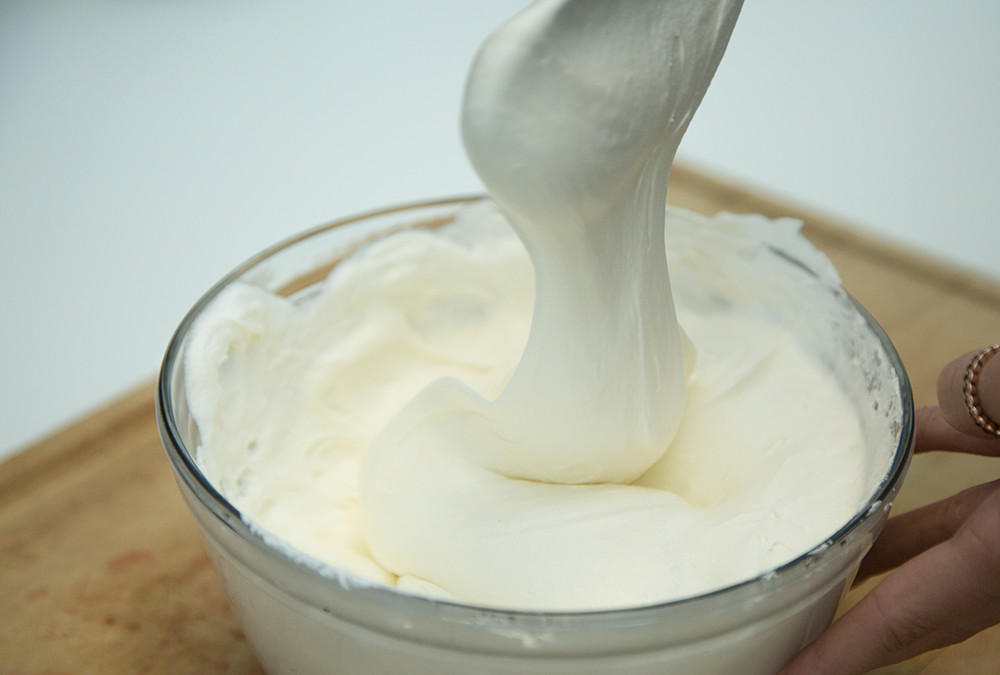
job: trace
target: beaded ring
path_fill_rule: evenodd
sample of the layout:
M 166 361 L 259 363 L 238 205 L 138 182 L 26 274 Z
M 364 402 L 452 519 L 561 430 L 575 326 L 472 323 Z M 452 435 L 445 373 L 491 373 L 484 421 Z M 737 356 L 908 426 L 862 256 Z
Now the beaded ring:
M 979 351 L 974 357 L 965 371 L 963 391 L 966 406 L 971 417 L 975 424 L 988 434 L 1000 437 L 1000 424 L 988 416 L 982 408 L 978 390 L 978 379 L 983 367 L 988 360 L 1000 351 L 1000 344 L 995 344 Z

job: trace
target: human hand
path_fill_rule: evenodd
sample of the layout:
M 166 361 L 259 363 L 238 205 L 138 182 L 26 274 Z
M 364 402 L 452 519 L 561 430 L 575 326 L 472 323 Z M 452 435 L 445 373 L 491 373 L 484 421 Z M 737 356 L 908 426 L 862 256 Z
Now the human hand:
M 895 663 L 932 649 L 956 643 L 1000 621 L 1000 479 L 965 490 L 947 499 L 890 519 L 883 532 L 861 564 L 857 580 L 893 569 L 882 582 L 780 671 L 779 675 L 848 675 Z M 1000 457 L 1000 437 L 994 424 L 992 433 L 975 423 L 972 412 L 980 412 L 985 427 L 1000 419 L 1000 349 L 966 354 L 945 366 L 937 381 L 939 406 L 917 410 L 915 452 L 945 450 Z M 976 355 L 985 354 L 974 388 L 979 401 L 967 406 L 964 379 Z

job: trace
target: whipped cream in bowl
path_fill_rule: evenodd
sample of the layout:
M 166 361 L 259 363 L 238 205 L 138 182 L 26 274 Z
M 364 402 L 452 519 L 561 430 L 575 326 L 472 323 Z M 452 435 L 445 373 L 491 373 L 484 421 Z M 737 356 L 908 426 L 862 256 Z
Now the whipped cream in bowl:
M 157 399 L 161 436 L 181 487 L 250 642 L 271 672 L 677 672 L 682 673 L 773 672 L 827 625 L 859 562 L 883 524 L 907 465 L 913 441 L 913 410 L 907 377 L 886 335 L 843 290 L 834 267 L 800 235 L 795 221 L 725 214 L 708 217 L 664 206 L 667 180 L 678 142 L 708 85 L 739 12 L 739 1 L 612 3 L 583 0 L 549 0 L 533 4 L 488 38 L 472 67 L 463 110 L 463 140 L 491 195 L 392 208 L 326 225 L 278 244 L 239 267 L 208 292 L 185 318 L 167 349 Z
M 355 530 L 363 521 L 359 488 L 362 458 L 346 456 L 380 414 L 390 417 L 422 389 L 413 371 L 434 379 L 449 369 L 466 370 L 471 384 L 488 396 L 502 389 L 520 355 L 512 345 L 527 339 L 533 277 L 525 252 L 494 205 L 477 197 L 392 208 L 324 226 L 281 243 L 234 270 L 195 305 L 172 339 L 161 372 L 157 400 L 161 435 L 180 487 L 251 644 L 268 672 L 664 672 L 771 672 L 827 625 L 864 552 L 881 529 L 908 463 L 913 437 L 912 402 L 904 369 L 884 332 L 842 289 L 830 264 L 798 235 L 796 222 L 723 214 L 713 219 L 673 209 L 667 217 L 667 247 L 679 314 L 695 350 L 688 406 L 675 447 L 629 487 L 678 495 L 686 509 L 702 508 L 706 525 L 673 542 L 674 566 L 718 531 L 714 546 L 687 564 L 689 589 L 635 597 L 643 583 L 611 570 L 582 580 L 590 608 L 546 608 L 515 600 L 520 588 L 498 603 L 466 598 L 424 578 L 395 574 L 381 567 Z M 351 325 L 359 325 L 349 304 L 371 305 L 351 290 L 354 274 L 330 274 L 353 265 L 359 274 L 386 263 L 406 292 L 414 292 L 413 279 L 439 270 L 395 257 L 415 248 L 414 238 L 428 247 L 440 246 L 470 277 L 409 318 L 442 341 L 401 379 L 388 364 L 351 373 L 348 362 L 323 395 L 323 415 L 355 420 L 314 436 L 295 382 L 273 380 L 260 392 L 272 369 L 290 356 L 259 361 L 257 374 L 242 361 L 266 337 L 265 323 L 327 303 Z M 801 409 L 829 403 L 793 386 L 774 394 L 774 407 L 755 420 L 743 386 L 725 389 L 722 403 L 696 411 L 702 393 L 738 375 L 744 383 L 774 368 L 810 369 L 836 383 L 835 401 L 847 396 L 864 448 L 862 463 L 813 465 L 816 454 L 775 459 L 783 434 L 755 447 L 750 435 L 761 427 L 787 431 L 797 426 Z M 807 529 L 809 518 L 826 519 L 828 532 L 781 544 L 781 516 L 736 495 L 740 478 L 801 487 L 783 509 Z M 215 365 L 232 416 L 217 429 L 196 414 L 208 387 L 192 370 L 214 347 L 232 362 Z M 456 340 L 457 319 L 437 325 L 453 312 L 482 320 L 482 308 L 471 302 L 492 290 L 508 303 L 490 312 L 509 332 L 479 331 Z M 206 435 L 235 432 L 239 439 L 225 450 L 268 469 L 228 472 L 221 458 L 209 456 Z M 706 343 L 712 314 L 720 315 L 747 351 Z M 698 434 L 712 434 L 736 455 L 712 455 L 684 443 Z M 819 449 L 838 442 L 843 430 L 832 424 L 806 432 Z M 506 565 L 530 565 L 547 551 L 507 548 Z M 374 311 L 377 328 L 363 331 L 397 343 L 384 307 Z M 777 358 L 768 358 L 768 328 L 794 337 Z M 706 269 L 704 255 L 728 249 L 732 258 Z M 831 513 L 823 513 L 822 495 L 836 495 L 846 484 L 851 495 L 839 495 Z M 733 316 L 734 301 L 756 305 L 750 318 Z M 554 585 L 591 563 L 554 571 Z M 332 278 L 343 284 L 344 298 L 329 295 Z M 497 272 L 482 256 L 507 260 Z M 434 500 L 435 486 L 424 484 L 426 499 Z

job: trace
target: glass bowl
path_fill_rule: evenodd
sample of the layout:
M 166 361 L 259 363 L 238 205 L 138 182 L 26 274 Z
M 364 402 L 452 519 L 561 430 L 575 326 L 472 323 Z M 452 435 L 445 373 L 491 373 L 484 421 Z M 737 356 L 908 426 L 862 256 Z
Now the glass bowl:
M 261 664 L 270 673 L 663 673 L 773 673 L 828 625 L 861 560 L 881 530 L 907 468 L 914 438 L 912 397 L 906 373 L 888 337 L 866 311 L 840 290 L 845 317 L 852 318 L 857 334 L 847 341 L 843 362 L 859 371 L 852 376 L 874 405 L 858 405 L 862 418 L 889 415 L 895 442 L 884 475 L 863 508 L 825 543 L 784 565 L 752 579 L 704 595 L 637 608 L 578 612 L 531 612 L 483 608 L 404 594 L 385 587 L 373 586 L 296 551 L 251 524 L 206 478 L 195 459 L 200 435 L 187 407 L 182 360 L 192 323 L 219 292 L 236 280 L 252 283 L 283 296 L 306 298 L 337 262 L 367 242 L 405 227 L 436 227 L 450 221 L 458 209 L 482 197 L 463 197 L 389 208 L 329 223 L 277 244 L 240 265 L 205 294 L 183 319 L 168 347 L 159 376 L 156 403 L 159 432 L 182 495 L 202 533 L 209 556 L 223 582 L 233 608 Z

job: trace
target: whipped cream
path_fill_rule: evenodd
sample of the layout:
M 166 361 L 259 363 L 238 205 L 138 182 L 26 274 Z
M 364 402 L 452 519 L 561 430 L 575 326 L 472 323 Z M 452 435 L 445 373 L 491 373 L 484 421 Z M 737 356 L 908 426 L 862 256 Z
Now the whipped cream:
M 301 305 L 240 282 L 218 296 L 193 329 L 185 365 L 190 406 L 201 433 L 199 460 L 211 481 L 252 521 L 306 553 L 371 581 L 474 604 L 527 609 L 576 610 L 642 605 L 701 593 L 756 576 L 824 542 L 862 506 L 885 466 L 870 458 L 854 404 L 824 360 L 803 343 L 801 302 L 832 303 L 840 283 L 832 269 L 787 223 L 723 216 L 712 221 L 680 211 L 664 212 L 667 176 L 681 136 L 709 84 L 738 14 L 740 2 L 633 2 L 625 13 L 615 2 L 565 0 L 534 3 L 487 40 L 472 67 L 463 110 L 463 134 L 470 157 L 498 208 L 479 206 L 437 232 L 406 230 L 372 243 L 335 267 L 319 294 Z
M 631 484 L 566 485 L 511 478 L 473 465 L 457 467 L 418 456 L 405 465 L 408 480 L 396 488 L 413 506 L 399 517 L 400 551 L 443 540 L 452 542 L 444 571 L 394 569 L 372 555 L 361 505 L 362 468 L 372 443 L 430 386 L 451 377 L 487 401 L 499 399 L 516 372 L 529 335 L 535 296 L 533 267 L 524 246 L 495 207 L 486 202 L 462 211 L 456 222 L 434 231 L 415 229 L 388 235 L 341 261 L 317 291 L 302 300 L 284 298 L 245 282 L 230 285 L 208 306 L 193 328 L 184 363 L 188 402 L 201 434 L 198 459 L 207 477 L 252 523 L 310 557 L 346 571 L 354 583 L 382 583 L 410 592 L 505 608 L 594 609 L 653 603 L 705 592 L 761 574 L 824 542 L 861 507 L 886 469 L 891 433 L 861 430 L 854 402 L 864 395 L 843 387 L 834 373 L 836 354 L 808 343 L 834 327 L 823 321 L 837 315 L 839 281 L 831 265 L 798 234 L 795 222 L 723 214 L 712 219 L 671 208 L 666 215 L 667 250 L 678 316 L 695 348 L 681 423 L 665 453 Z M 441 539 L 422 525 L 427 508 L 440 515 Z M 871 442 L 887 451 L 873 454 Z

